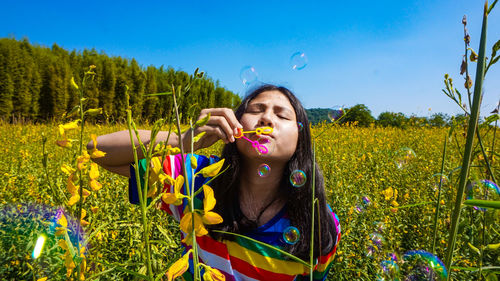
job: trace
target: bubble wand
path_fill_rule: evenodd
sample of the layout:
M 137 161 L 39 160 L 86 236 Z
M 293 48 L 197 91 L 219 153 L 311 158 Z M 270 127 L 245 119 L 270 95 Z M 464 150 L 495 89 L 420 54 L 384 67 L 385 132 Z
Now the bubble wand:
M 248 138 L 244 136 L 244 133 L 254 133 L 257 135 L 266 134 L 270 134 L 273 132 L 273 128 L 269 127 L 264 127 L 262 128 L 257 128 L 253 131 L 243 131 L 242 129 L 238 128 L 238 134 L 233 136 L 236 138 L 242 138 L 246 140 L 252 144 L 252 147 L 256 148 L 259 152 L 263 154 L 267 154 L 268 153 L 268 149 L 257 141 L 253 141 Z

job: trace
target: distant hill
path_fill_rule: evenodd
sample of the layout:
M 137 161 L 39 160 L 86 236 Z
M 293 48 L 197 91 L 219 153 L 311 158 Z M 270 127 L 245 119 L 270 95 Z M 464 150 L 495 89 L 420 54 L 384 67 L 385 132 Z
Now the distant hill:
M 313 124 L 313 125 L 329 119 L 328 117 L 328 113 L 329 109 L 327 108 L 314 108 L 310 109 L 306 109 L 307 116 L 309 120 L 309 122 Z

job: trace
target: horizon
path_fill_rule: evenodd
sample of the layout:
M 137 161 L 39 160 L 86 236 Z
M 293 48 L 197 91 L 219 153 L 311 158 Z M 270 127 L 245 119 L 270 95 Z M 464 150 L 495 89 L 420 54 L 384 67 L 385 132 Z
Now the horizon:
M 357 104 L 365 104 L 375 118 L 383 111 L 400 112 L 408 116 L 428 117 L 436 113 L 455 115 L 461 113 L 458 107 L 442 93 L 444 74 L 448 72 L 463 93 L 463 78 L 459 75 L 460 61 L 464 51 L 462 16 L 467 13 L 468 27 L 471 38 L 471 46 L 477 53 L 483 4 L 458 1 L 425 2 L 409 1 L 404 4 L 394 1 L 387 1 L 382 4 L 363 1 L 357 5 L 347 3 L 340 6 L 328 2 L 308 3 L 293 1 L 284 4 L 273 1 L 248 4 L 234 3 L 160 3 L 150 2 L 139 5 L 125 1 L 118 6 L 111 3 L 100 3 L 98 7 L 59 2 L 49 4 L 26 1 L 6 1 L 0 21 L 0 37 L 21 39 L 27 37 L 31 44 L 49 47 L 55 44 L 70 51 L 87 49 L 129 59 L 135 58 L 142 67 L 166 65 L 191 74 L 197 66 L 215 81 L 219 80 L 223 87 L 243 97 L 247 89 L 240 79 L 240 70 L 246 66 L 253 66 L 257 70 L 259 82 L 278 84 L 287 87 L 297 95 L 306 108 L 330 108 L 337 105 L 351 107 Z M 493 65 L 485 78 L 481 116 L 488 116 L 500 100 L 500 83 L 498 65 Z M 495 8 L 488 22 L 487 57 L 491 52 L 491 47 L 500 37 L 500 17 Z M 303 52 L 307 57 L 307 65 L 293 69 L 289 58 L 296 52 Z M 471 62 L 469 70 L 475 75 L 475 64 Z

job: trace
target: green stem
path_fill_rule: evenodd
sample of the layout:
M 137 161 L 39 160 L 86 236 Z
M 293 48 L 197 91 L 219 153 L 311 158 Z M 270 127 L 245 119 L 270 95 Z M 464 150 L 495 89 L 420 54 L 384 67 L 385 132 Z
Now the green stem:
M 442 188 L 442 181 L 444 169 L 444 168 L 447 146 L 448 135 L 446 135 L 445 138 L 443 150 L 442 160 L 440 173 L 440 177 L 438 195 L 436 202 L 436 211 L 434 219 L 433 239 L 432 248 L 432 253 L 436 255 L 435 249 L 437 234 L 438 220 L 440 209 L 440 204 Z
M 463 160 L 462 168 L 460 176 L 460 180 L 457 192 L 452 219 L 452 225 L 450 231 L 449 244 L 445 262 L 446 268 L 451 268 L 453 257 L 454 248 L 455 246 L 462 203 L 465 187 L 468 177 L 470 164 L 471 160 L 472 148 L 479 115 L 479 110 L 481 99 L 485 65 L 486 34 L 487 28 L 487 4 L 486 2 L 483 18 L 478 61 L 476 72 L 474 93 L 473 102 L 467 135 L 466 143 Z M 451 277 L 451 274 L 448 275 L 448 281 Z
M 316 166 L 315 157 L 315 141 L 313 138 L 313 144 L 312 175 L 312 185 L 311 212 L 311 225 L 310 252 L 310 275 L 310 280 L 312 281 L 313 280 L 314 258 L 314 238 L 315 230 L 314 226 L 315 218 L 315 208 L 314 204 L 315 200 L 315 170 Z
M 143 196 L 143 188 L 141 184 L 140 178 L 139 165 L 139 160 L 137 155 L 137 151 L 134 140 L 132 130 L 133 132 L 132 123 L 132 114 L 131 109 L 129 105 L 128 98 L 128 92 L 127 94 L 127 123 L 129 131 L 130 138 L 133 151 L 134 161 L 134 166 L 136 178 L 136 184 L 138 192 L 139 201 L 141 213 L 141 217 L 143 228 L 143 232 L 144 240 L 146 248 L 146 265 L 148 273 L 148 278 L 152 276 L 151 258 L 149 241 L 148 230 L 147 212 L 146 207 L 147 201 Z M 139 140 L 140 136 L 135 135 Z

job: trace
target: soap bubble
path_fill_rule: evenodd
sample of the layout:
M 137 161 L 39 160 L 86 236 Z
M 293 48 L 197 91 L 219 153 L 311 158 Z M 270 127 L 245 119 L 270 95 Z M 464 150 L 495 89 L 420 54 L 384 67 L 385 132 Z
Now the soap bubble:
M 410 161 L 411 161 L 416 158 L 416 155 L 414 151 L 410 148 L 406 147 L 402 148 L 396 152 L 396 158 L 394 162 L 399 170 L 406 167 Z
M 245 86 L 247 86 L 253 83 L 257 80 L 258 75 L 255 68 L 252 66 L 244 66 L 240 71 L 240 78 L 242 82 Z
M 307 177 L 305 173 L 301 170 L 296 170 L 292 172 L 290 176 L 290 183 L 295 187 L 302 187 L 306 182 L 307 181 Z
M 297 122 L 298 127 L 298 131 L 301 132 L 303 130 L 304 126 L 301 122 Z
M 385 224 L 382 222 L 374 222 L 375 230 L 375 232 L 382 233 L 385 229 Z
M 442 261 L 436 256 L 428 252 L 421 250 L 413 250 L 404 254 L 402 259 L 403 263 L 402 262 L 401 270 L 404 276 L 404 280 L 412 281 L 425 280 L 439 280 L 439 281 L 447 279 L 448 273 Z
M 328 117 L 332 123 L 338 120 L 345 114 L 344 108 L 345 107 L 336 105 L 337 106 L 334 106 L 328 110 Z
M 363 196 L 361 200 L 360 204 L 356 205 L 356 209 L 358 213 L 362 213 L 363 212 L 371 205 L 371 201 L 369 197 L 367 196 Z
M 382 247 L 385 242 L 385 239 L 381 234 L 377 233 L 373 232 L 375 233 L 370 234 L 370 237 L 371 243 L 379 248 L 383 248 Z
M 475 181 L 470 183 L 466 185 L 467 190 L 466 197 L 468 199 L 491 200 L 499 200 L 500 194 L 500 190 L 498 186 L 494 182 L 489 180 L 483 179 L 484 180 Z M 486 211 L 488 208 L 482 208 L 474 206 L 473 208 L 480 211 Z
M 448 178 L 447 176 L 440 173 L 437 173 L 432 176 L 431 180 L 433 183 L 433 190 L 435 191 L 439 191 L 439 185 L 441 181 L 443 187 L 445 185 L 448 183 Z
M 300 237 L 300 233 L 298 229 L 296 227 L 290 226 L 286 228 L 283 233 L 283 238 L 286 243 L 290 244 L 294 244 L 298 241 Z
M 290 64 L 293 70 L 300 70 L 306 67 L 308 62 L 307 57 L 304 52 L 295 52 L 290 58 Z
M 377 280 L 382 281 L 392 281 L 401 280 L 399 279 L 400 273 L 400 269 L 396 261 L 392 260 L 385 260 L 380 263 L 380 272 L 377 276 Z
M 266 177 L 270 174 L 270 170 L 271 170 L 269 166 L 270 165 L 265 164 L 261 164 L 258 168 L 257 171 L 259 176 L 262 177 Z

